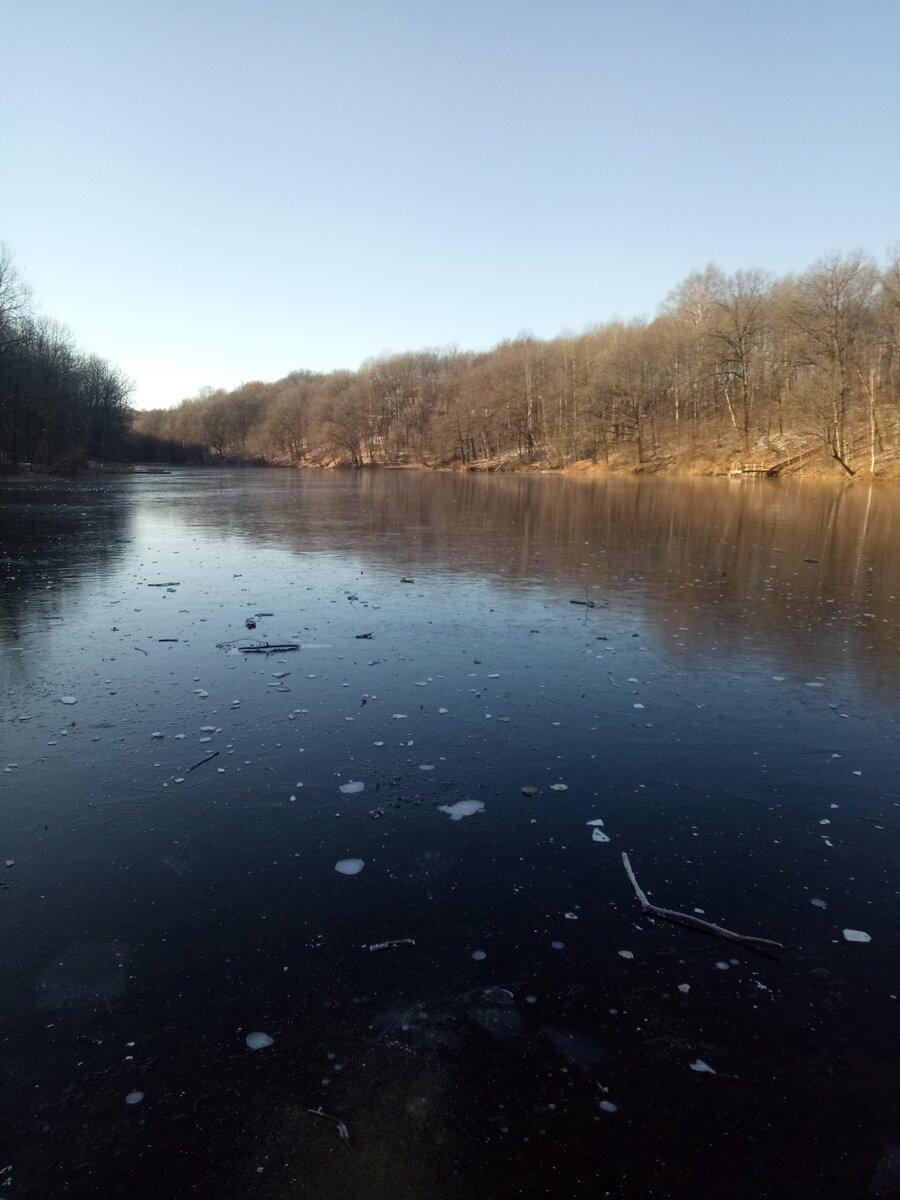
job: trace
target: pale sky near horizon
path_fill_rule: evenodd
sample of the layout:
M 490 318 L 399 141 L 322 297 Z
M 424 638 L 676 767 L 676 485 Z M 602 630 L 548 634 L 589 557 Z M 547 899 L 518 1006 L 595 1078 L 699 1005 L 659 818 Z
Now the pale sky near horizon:
M 652 317 L 672 286 L 712 261 L 727 271 L 756 266 L 780 274 L 804 269 L 825 252 L 861 249 L 880 259 L 900 241 L 900 5 L 894 0 L 587 0 L 524 3 L 507 0 L 215 0 L 34 0 L 7 8 L 0 47 L 0 231 L 41 312 L 69 325 L 79 346 L 117 363 L 137 384 L 136 407 L 169 407 L 206 385 L 231 388 L 251 379 L 275 380 L 293 369 L 357 368 L 369 356 L 441 345 L 483 350 L 524 330 L 544 339 L 616 318 Z

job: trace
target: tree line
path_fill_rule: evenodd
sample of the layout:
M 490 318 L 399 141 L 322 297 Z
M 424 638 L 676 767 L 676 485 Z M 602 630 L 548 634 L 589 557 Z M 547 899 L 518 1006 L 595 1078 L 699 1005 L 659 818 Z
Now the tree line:
M 11 250 L 0 244 L 0 469 L 13 470 L 22 462 L 57 471 L 73 471 L 93 460 L 122 459 L 128 452 L 132 414 L 127 401 L 134 386 L 116 366 L 78 348 L 65 325 L 35 312 L 29 287 L 15 267 Z
M 826 255 L 801 274 L 778 278 L 756 269 L 727 274 L 713 266 L 689 275 L 670 292 L 654 320 L 613 321 L 581 334 L 545 340 L 523 335 L 482 353 L 432 349 L 371 359 L 357 371 L 293 372 L 275 383 L 251 382 L 231 391 L 207 389 L 171 409 L 137 413 L 134 430 L 144 439 L 143 450 L 172 458 L 298 464 L 407 464 L 512 467 L 527 463 L 555 468 L 579 461 L 641 465 L 746 463 L 763 454 L 773 461 L 821 449 L 849 475 L 860 469 L 876 470 L 900 453 L 900 253 L 881 268 L 862 252 Z

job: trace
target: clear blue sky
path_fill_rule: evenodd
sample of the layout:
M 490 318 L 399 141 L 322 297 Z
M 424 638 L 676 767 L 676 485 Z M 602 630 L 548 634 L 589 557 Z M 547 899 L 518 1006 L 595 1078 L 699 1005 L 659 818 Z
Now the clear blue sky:
M 452 344 L 479 350 L 524 330 L 545 338 L 617 317 L 651 316 L 672 286 L 712 260 L 725 270 L 757 266 L 780 273 L 804 268 L 825 251 L 861 248 L 880 258 L 900 239 L 900 8 L 896 0 L 444 0 L 35 0 L 6 6 L 0 50 L 0 229 L 43 312 L 69 324 L 79 345 L 117 363 L 136 380 L 138 407 L 169 406 L 205 385 L 233 387 L 248 379 L 276 379 L 292 369 L 354 368 L 373 354 Z

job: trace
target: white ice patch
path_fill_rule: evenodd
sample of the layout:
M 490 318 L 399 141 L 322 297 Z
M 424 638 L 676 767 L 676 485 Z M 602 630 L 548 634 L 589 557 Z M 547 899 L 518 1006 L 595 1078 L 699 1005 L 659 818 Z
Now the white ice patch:
M 273 1038 L 265 1032 L 257 1031 L 247 1035 L 245 1040 L 248 1048 L 252 1050 L 258 1050 L 269 1047 L 273 1044 Z
M 705 1073 L 716 1074 L 715 1070 L 703 1060 L 697 1059 L 689 1065 L 691 1070 L 700 1073 Z
M 133 1105 L 140 1103 L 144 1097 L 144 1093 L 136 1090 L 131 1092 L 126 1095 L 125 1100 L 126 1104 Z
M 439 806 L 438 810 L 447 813 L 452 821 L 457 821 L 483 811 L 485 807 L 484 802 L 473 800 L 463 800 L 449 806 L 445 805 Z
M 364 791 L 365 785 L 363 781 L 352 781 L 339 786 L 339 792 L 347 795 L 354 794 Z
M 595 826 L 600 827 L 604 825 L 603 819 L 595 819 L 585 822 L 589 826 Z
M 607 843 L 611 840 L 604 831 L 598 827 L 594 827 L 592 833 L 592 841 L 603 843 Z
M 843 935 L 848 942 L 867 943 L 871 942 L 871 936 L 867 933 L 862 931 L 844 928 Z
M 350 859 L 339 860 L 335 865 L 335 871 L 344 875 L 351 876 L 356 875 L 361 872 L 365 865 L 364 860 L 357 858 L 348 858 Z
M 618 1106 L 613 1102 L 606 1100 L 599 1101 L 599 1108 L 603 1111 L 611 1114 L 618 1112 Z
M 447 714 L 449 710 L 445 707 L 441 707 L 437 710 L 439 714 L 445 715 Z
M 482 961 L 486 959 L 487 955 L 483 950 L 476 950 L 471 955 L 472 959 L 476 961 Z
M 550 785 L 552 790 L 560 792 L 568 790 L 568 786 L 563 783 L 557 783 Z
M 824 909 L 826 907 L 826 903 L 823 899 L 815 898 L 811 900 L 811 905 L 815 907 Z
M 77 697 L 70 695 L 60 696 L 60 703 L 67 705 L 73 705 L 77 703 Z
M 429 772 L 434 770 L 434 764 L 425 763 L 418 766 L 421 771 Z

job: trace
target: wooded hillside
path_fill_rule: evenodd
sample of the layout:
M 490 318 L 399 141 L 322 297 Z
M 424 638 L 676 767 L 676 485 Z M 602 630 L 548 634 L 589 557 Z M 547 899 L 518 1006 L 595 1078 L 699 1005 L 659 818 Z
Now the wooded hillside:
M 614 322 L 578 335 L 542 341 L 524 335 L 482 354 L 445 349 L 406 353 L 370 360 L 358 370 L 319 375 L 299 370 L 274 383 L 250 382 L 231 392 L 208 390 L 173 409 L 139 413 L 134 424 L 146 456 L 214 460 L 259 459 L 290 464 L 411 464 L 513 468 L 528 464 L 554 468 L 580 461 L 719 469 L 730 463 L 776 463 L 820 452 L 846 472 L 891 469 L 900 451 L 900 259 L 896 255 L 883 271 L 861 253 L 825 256 L 799 276 L 776 279 L 756 269 L 726 275 L 713 266 L 691 275 L 672 290 L 654 321 Z
M 0 468 L 13 469 L 22 462 L 62 472 L 86 466 L 89 460 L 121 459 L 128 451 L 127 435 L 132 415 L 127 402 L 133 386 L 120 370 L 96 355 L 79 350 L 66 326 L 34 312 L 29 288 L 14 266 L 12 254 L 5 246 L 0 246 Z

